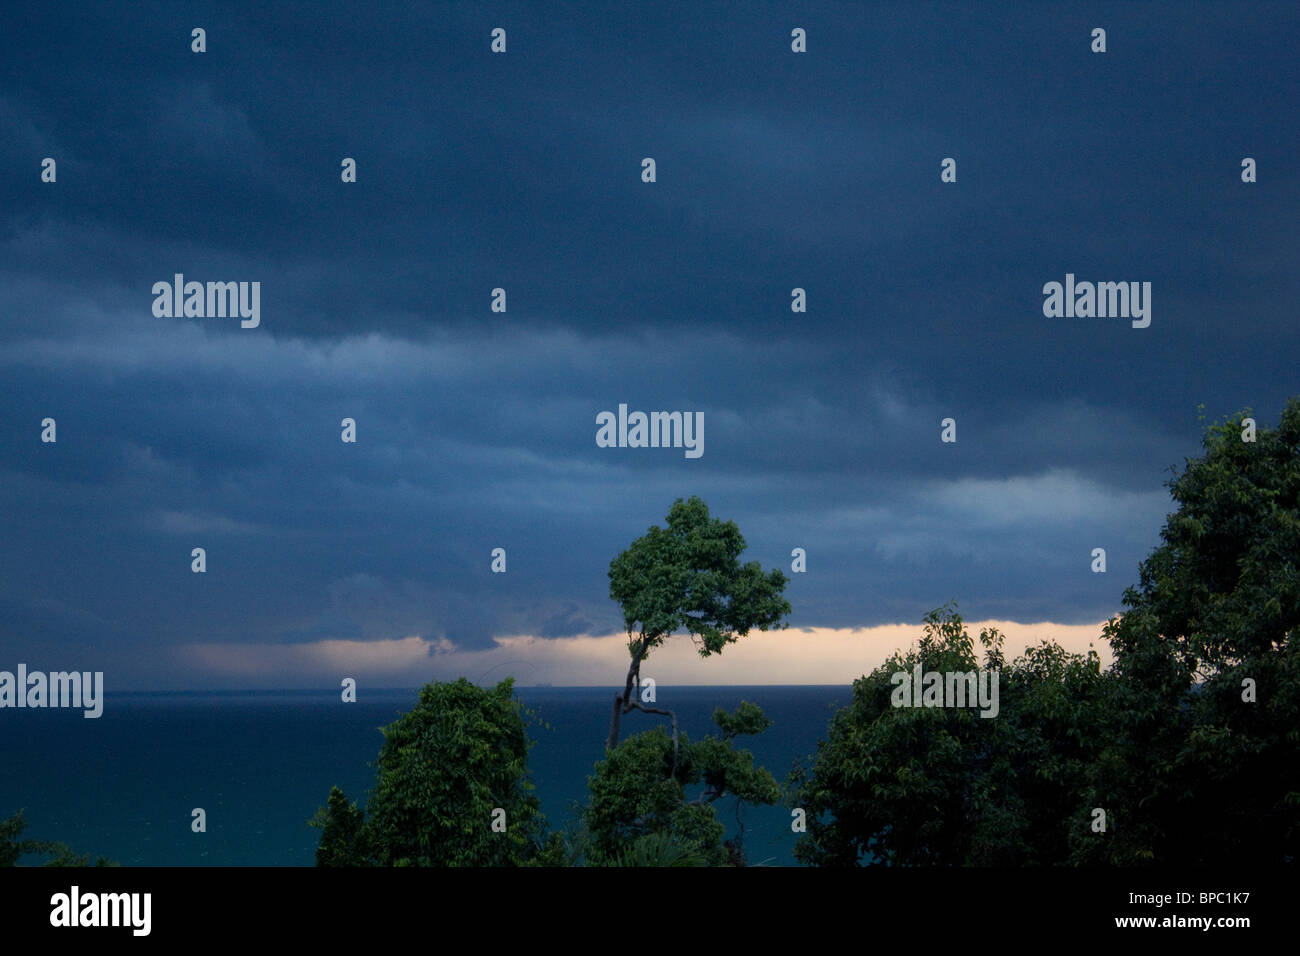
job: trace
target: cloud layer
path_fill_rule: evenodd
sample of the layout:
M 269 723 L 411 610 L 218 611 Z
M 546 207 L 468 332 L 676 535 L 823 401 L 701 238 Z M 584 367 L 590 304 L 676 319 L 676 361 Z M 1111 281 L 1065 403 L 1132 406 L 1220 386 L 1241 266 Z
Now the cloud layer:
M 605 577 L 610 560 L 682 497 L 698 494 L 747 536 L 750 558 L 788 569 L 792 548 L 807 549 L 808 573 L 791 576 L 792 625 L 828 634 L 909 622 L 953 598 L 967 618 L 1093 627 L 1116 611 L 1171 506 L 1162 483 L 1199 445 L 1198 404 L 1216 418 L 1249 406 L 1270 423 L 1296 385 L 1297 226 L 1295 9 L 1263 4 L 1244 10 L 1152 4 L 1106 11 L 1110 53 L 1088 53 L 1089 20 L 1035 3 L 1012 12 L 843 5 L 793 19 L 783 4 L 584 11 L 441 4 L 423 11 L 287 5 L 245 14 L 148 5 L 16 13 L 0 63 L 0 514 L 0 660 L 106 670 L 113 687 L 264 685 L 270 672 L 296 687 L 345 664 L 394 677 L 526 651 L 552 684 L 583 683 L 622 626 Z M 1041 286 L 1069 272 L 1090 279 L 1153 282 L 1153 323 L 1043 318 Z M 596 447 L 596 414 L 624 402 L 634 409 L 703 411 L 706 453 Z M 151 286 L 180 272 L 197 281 L 261 281 L 262 325 L 243 331 L 236 319 L 153 317 Z M 828 682 L 845 656 L 830 637 L 806 669 L 792 656 L 771 673 Z M 510 52 L 490 55 L 488 32 L 506 26 Z M 808 29 L 809 53 L 789 53 L 791 26 Z M 1259 183 L 1239 182 L 1241 157 L 1258 159 Z M 208 29 L 208 53 L 189 52 L 194 25 Z M 958 182 L 939 182 L 944 156 L 958 158 Z M 339 181 L 342 157 L 357 159 L 357 183 Z M 657 159 L 658 182 L 640 182 L 642 157 Z M 58 159 L 57 183 L 38 178 L 44 156 Z M 192 548 L 207 549 L 207 573 L 190 573 Z M 1090 573 L 1094 547 L 1107 549 L 1107 574 Z M 790 312 L 792 288 L 807 290 L 808 312 Z M 945 417 L 957 419 L 957 443 L 938 441 Z M 45 417 L 57 420 L 57 444 L 39 441 Z M 494 547 L 508 553 L 506 574 L 489 571 Z M 339 441 L 344 417 L 357 421 L 357 443 Z M 507 289 L 508 312 L 489 310 L 496 287 Z

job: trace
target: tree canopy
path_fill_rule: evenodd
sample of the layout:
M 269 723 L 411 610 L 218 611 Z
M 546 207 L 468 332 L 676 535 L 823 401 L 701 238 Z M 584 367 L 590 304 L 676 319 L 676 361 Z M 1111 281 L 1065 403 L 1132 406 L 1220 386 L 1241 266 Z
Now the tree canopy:
M 1205 452 L 1168 483 L 1176 510 L 1168 516 L 1158 548 L 1139 566 L 1139 583 L 1125 592 L 1122 612 L 1104 627 L 1116 661 L 1103 672 L 1094 652 L 1079 656 L 1047 641 L 1008 664 L 1001 663 L 997 634 L 982 634 L 987 668 L 1001 667 L 1000 714 L 988 721 L 965 709 L 892 707 L 890 675 L 920 662 L 926 670 L 967 671 L 975 665 L 971 642 L 953 609 L 931 612 L 919 648 L 894 658 L 854 683 L 854 701 L 835 715 L 813 761 L 795 770 L 793 805 L 805 807 L 809 828 L 795 855 L 813 864 L 1294 864 L 1300 844 L 1300 653 L 1295 646 L 1300 602 L 1300 401 L 1290 400 L 1276 429 L 1257 428 L 1252 442 L 1244 413 L 1206 430 Z M 1094 825 L 1104 811 L 1105 830 Z
M 50 858 L 41 864 L 46 867 L 59 867 L 63 866 L 80 867 L 92 866 L 105 867 L 117 866 L 119 864 L 98 856 L 92 864 L 90 854 L 77 854 L 67 844 L 57 841 L 45 841 L 20 838 L 27 825 L 22 809 L 9 818 L 0 822 L 0 867 L 16 867 L 20 858 L 27 855 L 46 856 Z
M 743 828 L 729 841 L 723 840 L 725 830 L 714 805 L 725 796 L 739 800 L 736 812 L 739 821 L 744 803 L 771 805 L 781 798 L 779 784 L 765 768 L 755 766 L 752 753 L 734 747 L 736 736 L 761 733 L 771 724 L 758 706 L 744 701 L 732 714 L 717 708 L 712 718 L 721 732 L 694 742 L 682 734 L 678 757 L 674 760 L 672 739 L 660 727 L 630 737 L 611 750 L 597 764 L 588 784 L 591 798 L 584 815 L 583 862 L 592 865 L 713 865 L 744 864 Z M 695 799 L 688 799 L 688 787 L 700 789 Z
M 621 715 L 635 709 L 667 715 L 676 720 L 671 711 L 643 706 L 637 701 L 642 661 L 671 634 L 684 630 L 691 636 L 703 658 L 718 653 L 754 628 L 765 630 L 780 625 L 792 609 L 783 595 L 787 580 L 779 569 L 765 572 L 759 562 L 739 562 L 747 543 L 734 522 L 711 518 L 707 505 L 698 497 L 677 500 L 669 510 L 665 528 L 653 526 L 612 561 L 609 569 L 610 597 L 620 604 L 629 640 L 630 663 L 623 694 L 615 699 L 607 748 L 617 745 Z
M 544 823 L 527 774 L 528 739 L 523 708 L 514 696 L 512 679 L 505 679 L 493 688 L 479 688 L 463 678 L 454 682 L 425 684 L 414 708 L 383 729 L 384 740 L 377 759 L 377 783 L 363 812 L 335 786 L 312 822 L 323 831 L 317 854 L 317 865 L 440 866 L 518 865 L 534 859 L 542 849 Z
M 812 764 L 794 769 L 792 804 L 806 811 L 808 831 L 796 846 L 796 858 L 815 865 L 1020 865 L 1061 861 L 1068 853 L 1068 829 L 1082 814 L 1078 801 L 1093 748 L 1101 674 L 1097 654 L 1074 655 L 1047 641 L 1009 663 L 1002 656 L 1003 636 L 994 629 L 981 631 L 982 663 L 955 605 L 930 611 L 919 646 L 892 658 L 854 683 L 853 702 L 835 714 Z M 924 672 L 998 672 L 998 714 L 987 718 L 971 707 L 894 707 L 894 673 L 910 676 L 918 663 Z
M 1114 697 L 1106 726 L 1109 743 L 1094 776 L 1089 799 L 1117 807 L 1120 824 L 1109 846 L 1094 846 L 1089 859 L 1117 863 L 1295 862 L 1300 851 L 1300 653 L 1296 639 L 1300 616 L 1300 398 L 1288 401 L 1276 428 L 1260 427 L 1250 442 L 1246 411 L 1207 429 L 1203 454 L 1168 483 L 1178 509 L 1167 518 L 1158 548 L 1139 566 L 1139 583 L 1124 593 L 1124 611 L 1106 626 L 1116 656 Z

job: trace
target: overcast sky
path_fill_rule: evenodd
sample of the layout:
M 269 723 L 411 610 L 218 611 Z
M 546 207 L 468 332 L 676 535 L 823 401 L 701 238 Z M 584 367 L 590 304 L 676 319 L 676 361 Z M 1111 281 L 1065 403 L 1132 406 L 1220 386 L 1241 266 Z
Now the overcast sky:
M 751 559 L 790 573 L 791 626 L 743 671 L 696 658 L 679 673 L 689 683 L 850 681 L 882 655 L 882 638 L 953 598 L 967 619 L 1040 624 L 1041 634 L 1096 634 L 1160 536 L 1171 468 L 1199 453 L 1198 404 L 1212 420 L 1250 406 L 1267 425 L 1300 387 L 1297 5 L 1178 3 L 1103 5 L 651 4 L 289 5 L 244 14 L 216 4 L 28 5 L 5 10 L 0 49 L 0 669 L 103 669 L 108 689 L 330 685 L 352 672 L 402 684 L 484 668 L 559 683 L 622 683 L 617 641 L 621 616 L 608 595 L 608 562 L 692 493 L 742 529 Z M 596 414 L 619 407 L 704 413 L 704 450 L 597 447 Z M 181 273 L 190 281 L 260 281 L 260 326 L 229 318 L 155 317 L 152 285 Z M 1044 317 L 1043 285 L 1076 280 L 1151 282 L 1151 320 Z M 794 547 L 807 549 L 807 573 L 789 572 Z M 490 52 L 492 28 L 507 30 L 507 53 Z M 207 52 L 191 53 L 191 28 L 205 28 Z M 207 573 L 191 572 L 192 548 L 206 548 Z M 340 441 L 342 418 L 356 419 L 357 443 Z M 507 549 L 507 573 L 490 571 L 494 547 Z M 1242 158 L 1256 159 L 1258 182 L 1242 183 Z M 357 160 L 356 183 L 340 181 L 344 156 Z M 807 53 L 791 52 L 793 28 L 807 30 Z M 1090 51 L 1092 28 L 1106 29 L 1106 53 Z M 957 182 L 940 182 L 943 158 L 956 159 Z M 1107 549 L 1107 573 L 1090 571 L 1095 547 Z M 793 288 L 806 289 L 807 312 L 791 312 Z M 57 443 L 40 441 L 45 417 L 57 421 Z M 43 158 L 57 160 L 57 181 L 41 182 Z M 945 417 L 956 419 L 956 443 L 939 440 Z M 657 182 L 642 182 L 642 158 L 655 159 Z M 496 287 L 506 289 L 507 312 L 490 310 Z

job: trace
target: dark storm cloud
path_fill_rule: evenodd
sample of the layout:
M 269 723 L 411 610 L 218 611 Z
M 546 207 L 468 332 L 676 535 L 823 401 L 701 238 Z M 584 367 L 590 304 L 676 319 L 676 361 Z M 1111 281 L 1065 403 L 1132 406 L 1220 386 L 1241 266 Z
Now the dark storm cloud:
M 420 7 L 369 10 L 286 4 L 255 12 L 164 4 L 38 9 L 10 14 L 0 65 L 0 507 L 0 651 L 9 659 L 73 647 L 131 662 L 138 682 L 150 684 L 150 645 L 427 637 L 479 648 L 508 633 L 556 637 L 622 628 L 608 593 L 607 563 L 681 496 L 699 494 L 747 535 L 751 558 L 788 569 L 792 547 L 807 548 L 810 571 L 791 580 L 796 625 L 832 628 L 911 620 L 953 597 L 968 615 L 1083 623 L 1111 615 L 1170 507 L 1160 482 L 1198 446 L 1197 403 L 1216 418 L 1248 405 L 1269 422 L 1296 385 L 1295 11 L 1289 6 L 1030 6 L 1011 12 L 915 5 L 838 5 L 795 15 L 782 5 Z M 1082 279 L 1152 281 L 1153 325 L 1140 331 L 1121 320 L 1043 318 L 1041 286 L 1069 272 Z M 151 285 L 178 272 L 190 279 L 261 281 L 262 326 L 243 331 L 235 319 L 154 318 Z M 704 412 L 705 454 L 595 447 L 595 415 L 618 407 Z M 1243 186 L 1237 172 L 1243 155 L 1260 161 L 1260 183 Z M 1106 26 L 1111 52 L 1088 53 L 1088 30 Z M 509 29 L 506 56 L 486 52 L 489 29 Z M 809 29 L 809 54 L 788 52 L 792 25 Z M 942 157 L 958 158 L 958 184 L 939 184 Z M 1108 548 L 1108 574 L 1088 572 L 1092 547 Z M 58 419 L 58 445 L 37 441 L 44 416 Z M 58 184 L 39 182 L 41 157 L 59 160 Z M 208 29 L 208 53 L 189 53 L 191 27 Z M 358 159 L 358 183 L 339 183 L 341 157 Z M 338 441 L 342 417 L 358 420 L 358 444 Z M 939 421 L 957 419 L 958 444 L 939 443 Z M 659 182 L 640 182 L 641 157 L 657 158 Z M 194 546 L 208 549 L 208 574 L 188 570 Z M 489 572 L 490 550 L 508 551 L 508 574 Z M 807 289 L 809 312 L 790 312 L 792 287 Z M 495 286 L 510 296 L 506 315 L 488 311 Z

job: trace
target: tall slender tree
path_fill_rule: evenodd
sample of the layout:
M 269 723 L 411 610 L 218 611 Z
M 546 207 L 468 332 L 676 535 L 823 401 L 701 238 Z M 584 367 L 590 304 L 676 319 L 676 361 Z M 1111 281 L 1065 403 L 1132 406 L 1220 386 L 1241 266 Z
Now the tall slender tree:
M 690 635 L 703 658 L 718 653 L 754 628 L 765 630 L 782 626 L 792 607 L 782 594 L 788 580 L 780 570 L 764 571 L 759 562 L 739 563 L 747 543 L 734 522 L 711 518 L 706 503 L 694 496 L 687 500 L 678 499 L 668 512 L 666 529 L 654 526 L 610 563 L 610 597 L 622 606 L 631 658 L 622 695 L 615 695 L 606 747 L 611 750 L 618 745 L 621 716 L 633 710 L 668 716 L 672 723 L 674 773 L 677 761 L 677 718 L 672 710 L 645 706 L 640 697 L 640 667 L 651 651 L 671 635 L 683 630 Z

